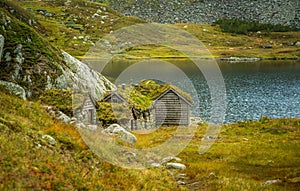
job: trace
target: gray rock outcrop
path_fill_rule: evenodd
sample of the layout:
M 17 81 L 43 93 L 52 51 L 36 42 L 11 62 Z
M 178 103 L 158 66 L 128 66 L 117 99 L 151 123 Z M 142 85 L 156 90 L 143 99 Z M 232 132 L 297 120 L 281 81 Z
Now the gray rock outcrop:
M 6 89 L 8 89 L 10 93 L 11 93 L 25 100 L 26 98 L 26 93 L 24 89 L 25 88 L 23 88 L 17 84 L 10 82 L 0 80 L 0 85 L 2 85 L 6 87 Z
M 70 89 L 74 90 L 79 89 L 85 89 L 89 90 L 94 97 L 98 100 L 100 100 L 107 89 L 108 90 L 114 90 L 116 87 L 108 80 L 102 75 L 98 72 L 91 69 L 85 64 L 65 52 L 63 52 L 64 61 L 65 61 L 67 67 L 61 67 L 62 72 L 63 74 L 56 79 L 55 80 L 55 87 L 61 89 Z
M 5 41 L 4 37 L 0 34 L 0 61 L 1 63 L 3 49 L 4 45 L 4 41 Z

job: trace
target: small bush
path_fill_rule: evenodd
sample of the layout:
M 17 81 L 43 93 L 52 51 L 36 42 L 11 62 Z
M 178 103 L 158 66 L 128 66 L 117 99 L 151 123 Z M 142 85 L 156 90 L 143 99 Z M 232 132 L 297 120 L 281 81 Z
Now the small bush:
M 219 25 L 224 33 L 225 32 L 240 34 L 247 34 L 250 32 L 264 31 L 268 33 L 271 32 L 282 32 L 294 31 L 298 30 L 294 27 L 285 26 L 278 24 L 275 25 L 271 24 L 264 24 L 257 22 L 253 21 L 249 21 L 233 19 L 222 18 L 213 23 L 215 25 Z

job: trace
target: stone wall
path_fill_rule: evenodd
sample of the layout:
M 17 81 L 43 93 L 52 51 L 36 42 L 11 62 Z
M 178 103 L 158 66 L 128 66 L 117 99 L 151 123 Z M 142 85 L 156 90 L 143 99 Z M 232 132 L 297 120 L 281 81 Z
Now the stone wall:
M 300 0 L 172 0 L 168 1 L 164 0 L 110 0 L 111 7 L 119 11 L 125 15 L 136 16 L 151 22 L 166 23 L 211 23 L 223 17 L 241 19 L 254 21 L 258 21 L 262 23 L 280 24 L 284 25 L 300 27 L 299 23 L 300 15 Z

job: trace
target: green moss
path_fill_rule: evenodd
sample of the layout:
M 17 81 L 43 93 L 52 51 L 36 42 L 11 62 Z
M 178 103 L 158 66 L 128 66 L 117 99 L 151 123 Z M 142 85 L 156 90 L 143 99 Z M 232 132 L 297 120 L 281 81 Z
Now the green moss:
M 131 118 L 131 114 L 126 103 L 121 104 L 117 104 L 104 102 L 99 102 L 99 107 L 97 110 L 97 114 L 100 124 L 104 127 L 106 127 L 111 124 L 116 123 L 120 124 L 121 125 L 127 125 L 129 121 Z
M 54 106 L 57 110 L 61 111 L 67 115 L 69 116 L 73 116 L 72 101 L 72 91 L 70 90 L 66 90 L 48 89 L 50 90 L 46 90 L 40 95 L 39 99 L 41 102 L 42 103 L 50 106 Z

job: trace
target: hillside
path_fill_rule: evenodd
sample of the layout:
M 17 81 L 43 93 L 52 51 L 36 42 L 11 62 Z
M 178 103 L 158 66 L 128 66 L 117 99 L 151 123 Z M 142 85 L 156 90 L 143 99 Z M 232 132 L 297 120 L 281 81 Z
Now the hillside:
M 84 0 L 62 1 L 58 0 L 44 1 L 40 1 L 36 0 L 32 1 L 23 1 L 19 0 L 18 4 L 28 11 L 30 14 L 34 15 L 44 29 L 43 37 L 57 47 L 79 58 L 85 55 L 86 52 L 103 36 L 123 27 L 138 23 L 146 22 L 142 20 L 134 17 L 126 17 L 110 8 L 107 5 Z
M 5 190 L 19 189 L 34 190 L 296 190 L 300 187 L 299 148 L 300 123 L 299 119 L 284 119 L 272 120 L 264 118 L 257 122 L 245 122 L 224 126 L 213 147 L 203 155 L 199 155 L 198 150 L 205 132 L 205 125 L 199 126 L 193 139 L 178 157 L 182 159 L 182 163 L 188 166 L 186 170 L 165 169 L 161 167 L 138 170 L 125 169 L 115 166 L 103 161 L 89 150 L 81 138 L 75 126 L 63 123 L 52 118 L 39 103 L 29 102 L 4 93 L 1 89 L 0 98 L 0 189 Z M 160 144 L 170 137 L 176 128 L 163 128 L 151 134 L 136 134 L 137 138 L 136 148 L 149 148 Z
M 20 94 L 24 97 L 36 99 L 43 90 L 51 88 L 66 89 L 79 89 L 88 86 L 94 90 L 93 94 L 98 96 L 104 93 L 104 90 L 116 88 L 107 79 L 97 72 L 90 70 L 87 65 L 77 60 L 61 49 L 55 43 L 53 44 L 46 38 L 43 35 L 49 32 L 39 21 L 35 15 L 25 10 L 16 2 L 0 0 L 0 25 L 1 48 L 0 76 L 1 84 L 6 85 L 10 90 L 18 89 L 16 93 Z M 90 83 L 86 84 L 84 80 L 88 78 Z

